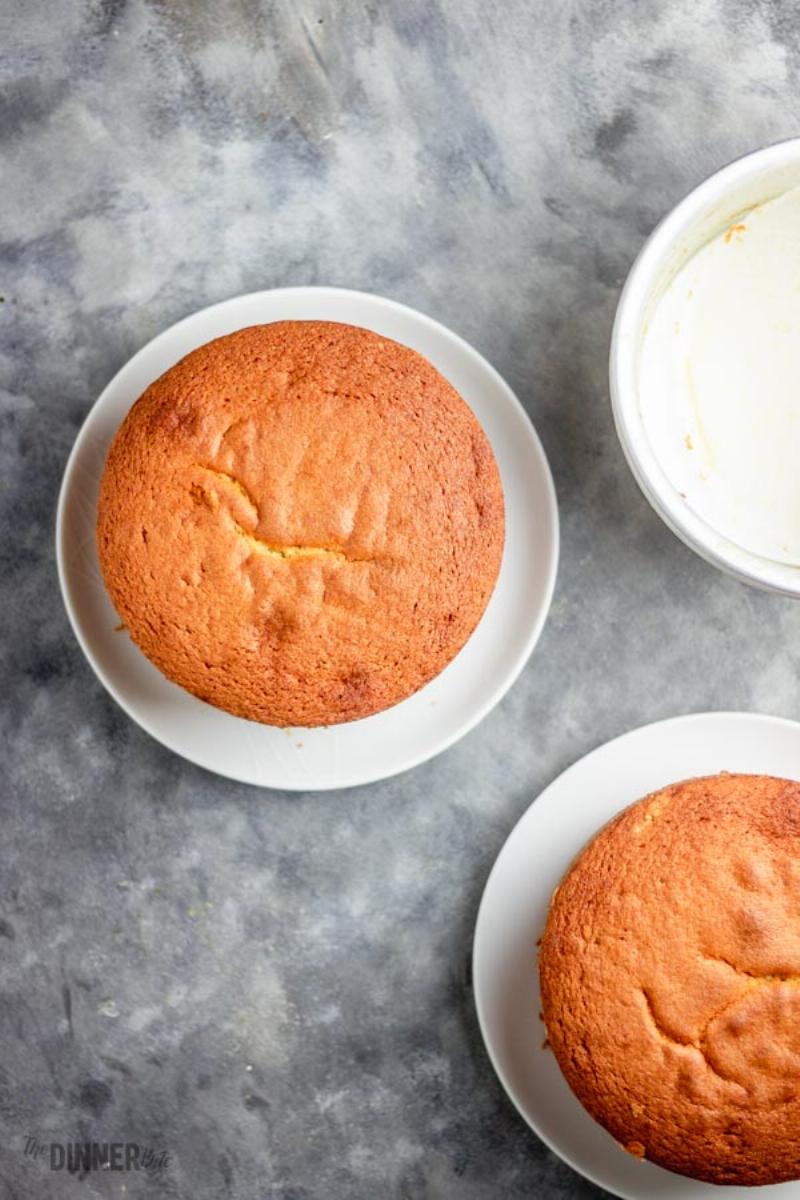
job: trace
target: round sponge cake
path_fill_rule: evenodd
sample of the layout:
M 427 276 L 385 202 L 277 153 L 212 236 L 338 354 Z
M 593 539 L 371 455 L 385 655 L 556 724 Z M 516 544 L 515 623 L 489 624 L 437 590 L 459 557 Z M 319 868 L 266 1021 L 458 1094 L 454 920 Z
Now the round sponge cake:
M 600 832 L 572 866 L 553 897 L 540 950 L 541 996 L 549 1043 L 570 1086 L 587 1110 L 630 1152 L 679 1173 L 717 1184 L 757 1185 L 800 1178 L 800 784 L 770 777 L 725 774 L 672 785 L 628 808 Z
M 275 725 L 324 725 L 365 717 L 409 696 L 442 670 L 470 637 L 486 606 L 498 576 L 504 537 L 504 510 L 500 478 L 488 441 L 470 409 L 450 384 L 420 354 L 367 330 L 334 323 L 291 321 L 247 328 L 200 347 L 154 382 L 130 411 L 111 446 L 100 489 L 96 545 L 110 597 L 135 643 L 165 675 L 201 699 L 240 716 Z

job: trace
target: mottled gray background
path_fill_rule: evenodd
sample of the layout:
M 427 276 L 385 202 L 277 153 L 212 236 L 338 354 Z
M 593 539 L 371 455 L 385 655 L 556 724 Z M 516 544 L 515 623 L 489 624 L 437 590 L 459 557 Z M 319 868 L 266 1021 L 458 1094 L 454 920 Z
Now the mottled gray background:
M 490 865 L 512 825 L 541 787 L 583 752 L 634 725 L 687 710 L 742 708 L 799 716 L 800 605 L 746 589 L 698 561 L 653 516 L 628 473 L 611 428 L 606 381 L 607 340 L 621 282 L 641 242 L 663 211 L 708 172 L 740 152 L 798 132 L 800 27 L 787 4 L 731 0 L 343 2 L 1 0 L 2 188 L 2 577 L 3 790 L 0 832 L 0 1197 L 144 1196 L 256 1200 L 587 1198 L 601 1195 L 545 1150 L 507 1103 L 480 1044 L 467 967 L 477 903 Z M 60 602 L 54 565 L 53 519 L 60 474 L 79 425 L 104 383 L 151 336 L 194 309 L 246 290 L 315 282 L 375 290 L 423 309 L 471 340 L 512 383 L 535 421 L 553 466 L 562 512 L 562 561 L 553 611 L 533 660 L 501 706 L 463 742 L 422 769 L 364 790 L 321 796 L 257 792 L 187 766 L 135 727 L 103 692 L 76 645 Z M 24 1136 L 133 1140 L 172 1152 L 171 1168 L 153 1181 L 117 1174 L 69 1180 L 22 1156 Z

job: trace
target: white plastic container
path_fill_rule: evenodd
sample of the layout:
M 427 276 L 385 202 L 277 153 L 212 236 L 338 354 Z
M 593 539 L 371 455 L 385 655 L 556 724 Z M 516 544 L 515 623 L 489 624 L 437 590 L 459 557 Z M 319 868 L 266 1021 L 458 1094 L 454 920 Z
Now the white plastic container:
M 651 235 L 633 265 L 620 298 L 612 335 L 610 358 L 610 390 L 616 427 L 626 458 L 645 496 L 672 531 L 709 563 L 750 584 L 792 596 L 800 596 L 800 567 L 753 554 L 720 534 L 693 510 L 666 474 L 644 428 L 640 399 L 640 358 L 645 334 L 658 302 L 677 273 L 711 238 L 734 225 L 748 211 L 800 185 L 800 139 L 792 139 L 750 154 L 726 166 L 695 189 L 668 214 Z

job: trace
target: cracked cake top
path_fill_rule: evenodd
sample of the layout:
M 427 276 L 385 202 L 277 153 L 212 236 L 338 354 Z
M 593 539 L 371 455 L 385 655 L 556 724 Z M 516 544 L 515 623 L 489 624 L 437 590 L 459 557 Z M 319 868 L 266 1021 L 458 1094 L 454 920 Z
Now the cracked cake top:
M 800 784 L 771 777 L 723 774 L 672 785 L 630 806 L 599 832 L 571 867 L 553 896 L 539 955 L 542 1007 L 549 1043 L 568 1082 L 589 1113 L 630 1152 L 679 1173 L 717 1184 L 766 1184 L 800 1177 Z
M 364 329 L 329 322 L 289 321 L 243 329 L 193 351 L 150 386 L 128 414 L 111 446 L 101 484 L 97 524 L 98 553 L 108 591 L 132 639 L 165 675 L 202 699 L 240 716 L 275 725 L 321 725 L 357 719 L 396 704 L 437 675 L 465 643 L 482 615 L 497 580 L 505 535 L 501 482 L 489 442 L 465 401 L 426 359 L 410 349 Z

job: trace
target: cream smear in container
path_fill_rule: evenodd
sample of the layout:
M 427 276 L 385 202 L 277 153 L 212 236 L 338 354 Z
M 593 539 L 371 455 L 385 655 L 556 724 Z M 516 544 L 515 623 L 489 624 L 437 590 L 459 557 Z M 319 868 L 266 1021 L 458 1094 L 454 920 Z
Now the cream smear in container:
M 610 351 L 612 400 L 619 436 L 634 473 L 654 507 L 679 536 L 709 561 L 749 582 L 800 596 L 800 141 L 794 140 L 752 154 L 723 169 L 687 197 L 655 231 L 633 267 L 620 302 Z

